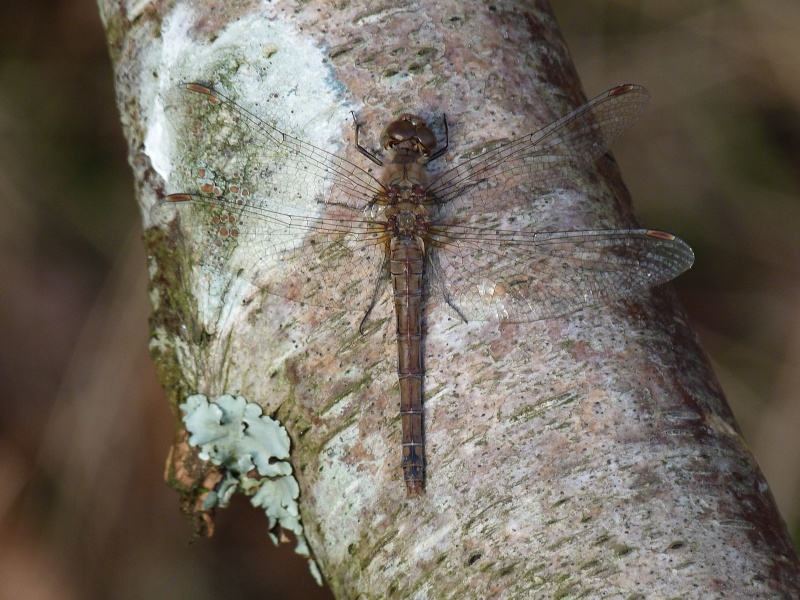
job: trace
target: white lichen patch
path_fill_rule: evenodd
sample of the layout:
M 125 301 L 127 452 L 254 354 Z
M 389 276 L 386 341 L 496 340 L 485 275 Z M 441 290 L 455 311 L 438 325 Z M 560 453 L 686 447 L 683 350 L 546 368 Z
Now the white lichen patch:
M 246 204 L 273 211 L 279 206 L 282 218 L 255 220 L 254 210 L 223 215 L 230 223 L 222 227 L 210 226 L 216 217 L 206 205 L 157 202 L 145 216 L 146 224 L 163 226 L 181 216 L 182 284 L 195 298 L 192 336 L 210 340 L 201 357 L 189 354 L 181 366 L 186 371 L 208 372 L 200 363 L 217 373 L 225 372 L 224 366 L 215 363 L 227 358 L 228 336 L 244 320 L 252 298 L 266 283 L 260 278 L 275 266 L 281 250 L 302 242 L 302 228 L 286 231 L 287 218 L 298 211 L 306 215 L 320 212 L 331 182 L 324 176 L 304 181 L 289 148 L 274 142 L 280 137 L 273 132 L 259 136 L 257 132 L 274 126 L 325 151 L 336 152 L 345 144 L 344 133 L 352 130 L 351 110 L 359 108 L 347 103 L 341 86 L 327 60 L 325 51 L 315 40 L 284 20 L 271 18 L 274 8 L 265 4 L 251 14 L 245 14 L 212 35 L 204 29 L 203 16 L 184 3 L 176 6 L 163 23 L 161 36 L 143 61 L 142 80 L 158 73 L 157 85 L 143 87 L 147 128 L 144 149 L 155 171 L 165 180 L 165 194 L 196 194 L 208 185 L 226 196 L 239 194 Z M 209 85 L 255 116 L 252 132 L 237 128 L 238 116 L 224 122 L 218 113 L 200 114 L 192 110 L 191 101 L 206 105 L 203 95 L 180 96 L 190 81 Z M 213 387 L 214 379 L 203 383 Z
M 294 533 L 297 539 L 296 553 L 310 558 L 310 552 L 300 519 L 298 500 L 300 490 L 288 459 L 290 455 L 290 439 L 283 425 L 264 414 L 260 406 L 240 396 L 223 395 L 210 402 L 205 395 L 196 394 L 189 397 L 180 407 L 184 414 L 183 420 L 190 435 L 189 444 L 200 448 L 199 457 L 225 469 L 225 479 L 206 497 L 203 507 L 206 511 L 216 506 L 226 507 L 235 492 L 239 491 L 249 496 L 253 506 L 262 508 L 267 516 L 269 531 L 279 527 Z M 270 537 L 276 545 L 279 539 L 270 531 Z M 319 582 L 318 571 L 314 564 L 311 568 Z
M 289 456 L 290 442 L 287 432 L 280 423 L 264 415 L 260 405 L 249 403 L 241 396 L 223 395 L 210 403 L 204 395 L 192 395 L 180 407 L 184 414 L 184 422 L 191 435 L 190 444 L 201 448 L 200 457 L 237 472 L 247 474 L 255 468 L 260 476 L 273 477 L 292 474 L 291 466 L 285 461 Z

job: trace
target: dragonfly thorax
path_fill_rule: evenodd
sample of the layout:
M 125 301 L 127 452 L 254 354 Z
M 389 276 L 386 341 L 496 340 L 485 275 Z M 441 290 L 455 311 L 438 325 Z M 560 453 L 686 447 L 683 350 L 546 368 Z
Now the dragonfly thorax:
M 415 233 L 417 228 L 417 219 L 415 214 L 409 211 L 401 211 L 396 218 L 396 224 L 398 231 L 401 235 L 407 235 Z
M 401 203 L 408 203 L 416 205 L 424 204 L 427 196 L 426 188 L 421 183 L 413 183 L 405 178 L 396 177 L 392 178 L 385 192 L 386 204 L 391 205 L 397 205 Z M 419 179 L 424 177 L 424 172 L 418 174 Z M 391 166 L 386 171 L 391 171 Z
M 398 204 L 389 206 L 384 211 L 383 216 L 386 220 L 387 229 L 393 236 L 402 237 L 416 237 L 422 235 L 426 232 L 429 219 L 428 213 L 426 209 L 423 205 L 410 202 L 401 202 Z

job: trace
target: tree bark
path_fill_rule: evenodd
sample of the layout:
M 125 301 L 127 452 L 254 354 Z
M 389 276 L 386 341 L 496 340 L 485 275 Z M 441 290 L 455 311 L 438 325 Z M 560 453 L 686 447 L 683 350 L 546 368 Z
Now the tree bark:
M 308 59 L 273 92 L 299 115 L 273 114 L 289 128 L 311 136 L 316 125 L 339 127 L 338 153 L 357 161 L 348 111 L 356 110 L 367 148 L 377 148 L 381 126 L 403 111 L 448 116 L 452 161 L 489 143 L 535 130 L 581 104 L 585 98 L 549 5 L 544 1 L 488 4 L 473 1 L 389 3 L 376 7 L 371 2 L 237 2 L 229 6 L 150 2 L 137 14 L 100 0 L 117 78 L 118 99 L 137 183 L 152 271 L 153 354 L 175 407 L 193 393 L 242 395 L 284 424 L 292 441 L 291 460 L 300 484 L 300 513 L 314 558 L 337 597 L 469 598 L 800 597 L 798 560 L 766 484 L 739 431 L 699 344 L 669 289 L 565 317 L 526 324 L 461 323 L 438 305 L 428 309 L 425 351 L 425 427 L 427 435 L 427 494 L 406 499 L 401 467 L 394 327 L 388 295 L 378 304 L 362 336 L 358 314 L 327 313 L 254 290 L 237 291 L 232 278 L 222 295 L 188 282 L 176 232 L 153 220 L 151 206 L 167 191 L 163 159 L 152 138 L 160 93 L 180 79 L 239 81 L 240 102 L 248 104 L 246 81 L 263 82 L 300 54 Z M 634 226 L 631 203 L 612 158 L 603 157 L 592 174 L 542 208 L 541 222 L 567 230 Z M 179 421 L 175 454 L 182 459 L 181 481 L 189 496 L 209 476 L 186 443 L 186 433 Z

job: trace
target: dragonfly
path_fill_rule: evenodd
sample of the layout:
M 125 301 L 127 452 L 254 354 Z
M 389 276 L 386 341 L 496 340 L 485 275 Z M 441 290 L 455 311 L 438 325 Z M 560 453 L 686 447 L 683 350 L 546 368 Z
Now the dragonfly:
M 550 231 L 538 224 L 531 208 L 533 201 L 585 173 L 644 111 L 650 98 L 644 87 L 627 83 L 609 90 L 543 128 L 471 155 L 463 155 L 452 167 L 434 175 L 428 165 L 448 151 L 447 120 L 443 144 L 425 119 L 406 112 L 388 124 L 381 138 L 383 160 L 359 144 L 359 125 L 354 126 L 357 150 L 382 169 L 377 176 L 353 160 L 325 150 L 277 129 L 258 106 L 247 107 L 206 83 L 192 82 L 178 85 L 165 97 L 165 113 L 178 138 L 180 163 L 167 184 L 176 190 L 163 198 L 163 204 L 180 213 L 183 228 L 196 243 L 203 262 L 236 273 L 272 294 L 305 304 L 364 313 L 363 324 L 390 282 L 395 314 L 402 441 L 402 469 L 408 497 L 424 494 L 426 471 L 424 451 L 422 338 L 425 303 L 443 302 L 465 321 L 527 322 L 564 316 L 579 310 L 642 293 L 681 274 L 693 264 L 694 254 L 686 243 L 670 233 L 648 229 L 607 229 L 576 231 Z

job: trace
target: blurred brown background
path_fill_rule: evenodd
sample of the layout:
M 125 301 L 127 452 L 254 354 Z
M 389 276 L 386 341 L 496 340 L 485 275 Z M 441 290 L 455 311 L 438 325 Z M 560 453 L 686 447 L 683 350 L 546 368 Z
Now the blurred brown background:
M 6 0 L 0 9 L 0 249 L 0 328 L 5 336 L 0 361 L 0 598 L 27 599 L 183 598 L 208 599 L 330 598 L 312 582 L 303 560 L 267 541 L 265 518 L 243 499 L 219 514 L 216 538 L 189 543 L 191 529 L 178 512 L 177 495 L 163 484 L 162 473 L 173 425 L 147 353 L 146 263 L 130 173 L 114 98 L 112 74 L 96 7 L 90 0 Z M 644 224 L 678 233 L 696 249 L 697 265 L 676 283 L 747 439 L 764 470 L 796 541 L 800 536 L 800 288 L 800 4 L 792 0 L 706 1 L 702 0 L 552 0 L 589 97 L 619 83 L 642 83 L 654 94 L 650 112 L 614 149 Z

